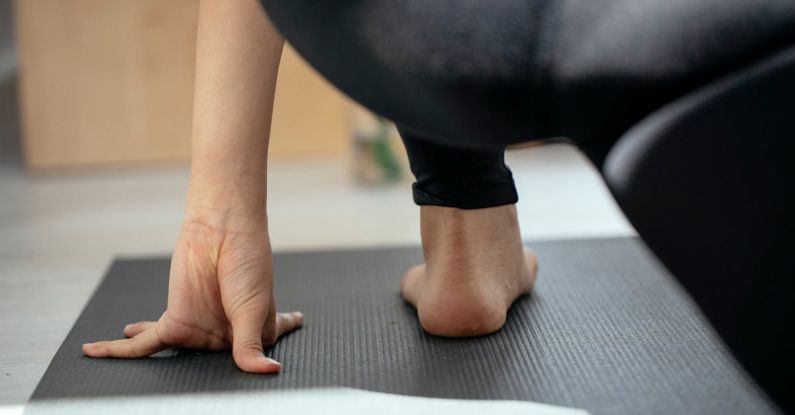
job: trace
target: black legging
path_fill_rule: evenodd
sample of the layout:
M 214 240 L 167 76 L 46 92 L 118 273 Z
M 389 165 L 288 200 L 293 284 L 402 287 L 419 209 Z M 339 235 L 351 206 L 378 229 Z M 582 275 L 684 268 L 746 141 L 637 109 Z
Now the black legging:
M 485 207 L 514 202 L 512 187 L 501 181 L 510 176 L 493 153 L 512 143 L 564 136 L 573 140 L 600 168 L 607 152 L 627 128 L 652 111 L 703 84 L 792 42 L 795 35 L 795 8 L 790 0 L 714 0 L 643 3 L 649 10 L 638 11 L 636 0 L 604 0 L 596 2 L 501 0 L 498 7 L 492 2 L 468 0 L 426 0 L 419 2 L 385 0 L 317 2 L 306 0 L 261 0 L 274 24 L 306 59 L 337 87 L 364 105 L 401 125 L 418 184 L 414 188 L 417 203 L 465 207 Z M 488 149 L 482 157 L 492 159 L 481 180 L 475 180 L 455 149 L 463 146 L 470 149 Z M 465 193 L 460 186 L 441 186 L 454 167 L 473 180 Z M 448 148 L 429 154 L 418 154 L 413 148 L 432 147 L 413 143 L 419 138 Z M 667 19 L 655 19 L 654 15 L 677 16 L 676 25 Z M 444 187 L 450 194 L 439 193 Z M 497 183 L 500 190 L 489 187 Z
M 410 167 L 417 181 L 412 186 L 414 202 L 419 205 L 431 205 L 453 207 L 464 209 L 476 209 L 517 203 L 518 197 L 511 172 L 504 162 L 504 149 L 471 149 L 452 146 L 430 140 L 403 127 L 398 127 L 409 157 Z
M 683 0 L 661 1 L 614 0 L 503 0 L 496 2 L 473 0 L 345 0 L 339 1 L 261 0 L 274 24 L 311 65 L 346 94 L 399 125 L 415 176 L 414 198 L 417 203 L 467 208 L 480 208 L 517 202 L 511 174 L 502 160 L 506 144 L 560 137 L 571 139 L 600 169 L 616 140 L 647 115 L 690 92 L 795 44 L 795 3 L 791 0 Z M 757 335 L 753 328 L 737 325 L 738 331 L 725 339 L 741 361 L 785 410 L 795 410 L 795 399 L 783 383 L 795 361 L 790 355 L 777 357 L 783 365 L 753 364 L 761 353 L 785 350 L 774 337 L 755 344 L 747 339 Z M 749 301 L 740 293 L 716 293 L 692 289 L 700 282 L 682 281 L 709 317 L 738 304 L 754 306 L 765 300 L 761 297 Z M 769 325 L 792 326 L 792 311 L 770 315 Z M 786 274 L 768 278 L 786 288 Z M 737 273 L 730 278 L 749 278 Z

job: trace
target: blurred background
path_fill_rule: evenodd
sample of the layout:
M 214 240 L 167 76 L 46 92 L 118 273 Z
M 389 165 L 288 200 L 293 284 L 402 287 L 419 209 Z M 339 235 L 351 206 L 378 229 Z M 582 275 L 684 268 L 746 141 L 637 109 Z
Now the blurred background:
M 24 402 L 91 292 L 115 256 L 168 256 L 179 230 L 188 178 L 197 0 L 0 0 L 0 317 L 0 404 Z M 419 210 L 413 203 L 405 154 L 393 127 L 347 99 L 316 74 L 288 46 L 280 68 L 271 140 L 268 205 L 272 243 L 275 251 L 394 245 L 419 245 Z M 596 172 L 576 149 L 564 144 L 510 150 L 507 158 L 520 191 L 519 214 L 524 237 L 529 240 L 633 235 L 633 231 L 613 202 Z M 36 315 L 36 325 L 20 323 L 14 315 Z

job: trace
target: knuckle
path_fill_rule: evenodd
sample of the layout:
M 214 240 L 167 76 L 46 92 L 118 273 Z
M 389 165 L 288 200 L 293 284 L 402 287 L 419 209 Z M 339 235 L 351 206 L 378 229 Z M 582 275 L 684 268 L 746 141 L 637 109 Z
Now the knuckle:
M 233 351 L 236 355 L 237 354 L 263 353 L 263 349 L 262 345 L 258 342 L 254 340 L 249 340 L 245 341 L 241 341 L 236 344 Z
M 129 357 L 133 357 L 140 356 L 140 348 L 135 344 L 130 344 L 125 348 L 123 349 L 122 354 Z
M 195 336 L 195 332 L 191 328 L 178 325 L 170 325 L 162 327 L 157 325 L 153 328 L 157 336 L 161 341 L 167 344 L 177 346 L 189 346 L 193 337 Z

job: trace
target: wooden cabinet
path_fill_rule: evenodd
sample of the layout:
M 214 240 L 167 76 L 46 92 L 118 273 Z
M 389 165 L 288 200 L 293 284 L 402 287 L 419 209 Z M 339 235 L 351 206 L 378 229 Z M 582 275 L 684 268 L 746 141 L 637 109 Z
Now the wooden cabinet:
M 189 159 L 198 1 L 192 0 L 16 0 L 15 5 L 16 35 L 20 57 L 20 100 L 26 165 L 33 169 L 184 160 Z M 271 153 L 273 157 L 340 153 L 348 149 L 349 136 L 348 101 L 309 67 L 288 46 L 280 70 L 272 128 Z

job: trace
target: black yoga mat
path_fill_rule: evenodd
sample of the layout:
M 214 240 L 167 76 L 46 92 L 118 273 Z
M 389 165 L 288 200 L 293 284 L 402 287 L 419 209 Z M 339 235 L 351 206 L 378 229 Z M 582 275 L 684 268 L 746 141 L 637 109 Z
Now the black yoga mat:
M 125 323 L 159 317 L 166 303 L 168 259 L 128 259 L 116 261 L 74 325 L 34 393 L 31 400 L 102 396 L 286 389 L 338 386 L 392 393 L 443 398 L 528 400 L 586 409 L 594 414 L 759 414 L 776 412 L 734 361 L 688 297 L 636 238 L 557 241 L 530 243 L 539 255 L 540 271 L 536 293 L 513 304 L 506 327 L 495 335 L 471 339 L 444 339 L 425 334 L 419 326 L 414 310 L 402 301 L 398 293 L 400 276 L 412 265 L 422 260 L 419 248 L 387 248 L 275 254 L 276 299 L 280 310 L 302 310 L 307 318 L 305 327 L 283 339 L 267 353 L 284 364 L 283 372 L 275 376 L 248 375 L 236 369 L 229 353 L 170 351 L 142 360 L 97 360 L 81 355 L 82 342 L 119 337 Z

